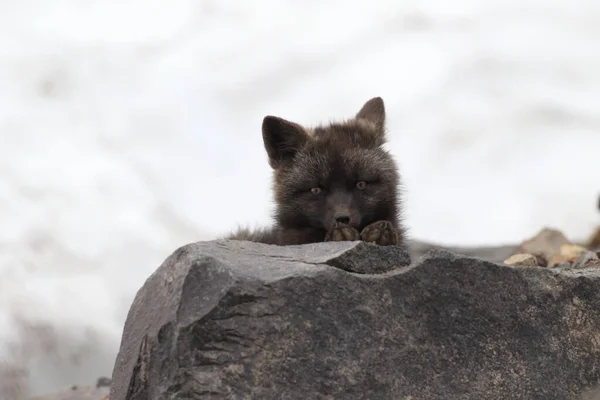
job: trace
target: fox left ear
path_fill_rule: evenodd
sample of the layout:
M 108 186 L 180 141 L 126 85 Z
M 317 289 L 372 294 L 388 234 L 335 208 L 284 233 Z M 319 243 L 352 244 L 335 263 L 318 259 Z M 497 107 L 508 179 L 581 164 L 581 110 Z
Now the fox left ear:
M 384 103 L 381 97 L 375 97 L 366 102 L 356 116 L 357 119 L 361 119 L 365 120 L 374 124 L 378 131 L 383 131 L 385 124 L 385 110 Z
M 264 145 L 269 158 L 269 163 L 273 169 L 277 169 L 284 163 L 292 159 L 295 155 L 309 139 L 309 136 L 301 125 L 286 120 L 275 116 L 267 116 L 263 118 L 262 130 Z
M 385 140 L 385 110 L 384 103 L 381 97 L 375 97 L 366 102 L 355 117 L 357 121 L 365 121 L 369 127 L 362 130 L 362 137 L 364 141 L 364 145 L 369 148 L 374 147 L 378 147 L 384 144 Z

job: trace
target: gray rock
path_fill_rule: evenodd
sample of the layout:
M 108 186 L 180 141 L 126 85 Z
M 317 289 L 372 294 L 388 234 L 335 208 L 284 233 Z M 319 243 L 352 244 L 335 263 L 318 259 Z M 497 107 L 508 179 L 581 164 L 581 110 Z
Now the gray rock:
M 600 369 L 596 367 L 600 354 L 600 268 L 559 271 L 536 267 L 513 267 L 433 249 L 412 265 L 382 274 L 355 274 L 327 264 L 333 259 L 339 264 L 357 248 L 357 242 L 281 247 L 244 242 L 216 241 L 191 244 L 178 249 L 145 283 L 138 293 L 128 315 L 112 378 L 110 400 L 220 399 L 573 399 L 600 384 Z M 388 265 L 403 264 L 402 255 L 397 261 L 383 260 Z
M 351 272 L 366 274 L 378 274 L 387 272 L 397 268 L 407 266 L 412 262 L 409 254 L 403 247 L 395 246 L 380 246 L 370 243 L 356 241 L 349 247 L 347 243 L 337 242 L 330 244 L 324 244 L 326 243 L 310 245 L 314 247 L 300 246 L 290 246 L 284 251 L 297 253 L 299 251 L 305 254 L 304 262 L 319 264 L 326 264 L 332 266 Z M 319 250 L 316 255 L 310 256 L 305 253 L 307 248 L 311 254 L 315 245 Z

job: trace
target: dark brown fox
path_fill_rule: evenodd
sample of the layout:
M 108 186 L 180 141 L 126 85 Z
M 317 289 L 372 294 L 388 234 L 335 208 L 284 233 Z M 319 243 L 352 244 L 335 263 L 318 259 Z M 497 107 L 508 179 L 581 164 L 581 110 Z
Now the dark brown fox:
M 383 100 L 377 97 L 368 101 L 353 119 L 340 123 L 308 129 L 296 123 L 272 116 L 265 116 L 262 126 L 264 145 L 274 172 L 273 185 L 276 208 L 274 216 L 275 224 L 271 228 L 255 230 L 242 229 L 227 238 L 281 245 L 292 245 L 328 241 L 361 240 L 382 245 L 399 245 L 403 243 L 405 232 L 401 224 L 399 196 L 399 175 L 396 164 L 392 157 L 382 146 L 385 142 L 385 110 Z

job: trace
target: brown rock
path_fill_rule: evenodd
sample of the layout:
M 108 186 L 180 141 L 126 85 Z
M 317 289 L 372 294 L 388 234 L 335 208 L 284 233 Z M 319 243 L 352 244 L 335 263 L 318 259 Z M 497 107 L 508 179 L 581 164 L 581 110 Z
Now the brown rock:
M 588 242 L 586 245 L 588 248 L 598 250 L 600 251 L 600 228 L 599 226 L 596 230 L 588 240 Z
M 596 230 L 591 236 L 588 240 L 588 242 L 586 245 L 589 249 L 594 250 L 600 253 L 600 227 L 597 227 Z M 600 211 L 600 195 L 599 197 L 597 206 L 599 211 Z
M 505 264 L 513 266 L 539 266 L 536 257 L 531 254 L 523 253 L 521 254 L 516 254 L 504 260 Z
M 575 262 L 580 256 L 584 255 L 590 251 L 584 247 L 572 244 L 565 244 L 560 247 L 558 252 L 550 259 L 549 263 L 549 267 L 553 267 L 558 265 L 567 263 L 570 264 Z
M 549 228 L 543 228 L 537 235 L 530 239 L 525 241 L 515 250 L 513 254 L 527 253 L 536 256 L 538 259 L 538 265 L 543 266 L 540 262 L 540 258 L 544 259 L 547 262 L 553 258 L 560 250 L 560 246 L 571 243 L 560 231 Z

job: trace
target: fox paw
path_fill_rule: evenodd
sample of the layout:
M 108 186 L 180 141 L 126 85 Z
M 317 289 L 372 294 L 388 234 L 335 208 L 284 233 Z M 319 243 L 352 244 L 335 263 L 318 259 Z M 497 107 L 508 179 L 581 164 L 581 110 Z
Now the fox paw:
M 360 236 L 359 232 L 355 229 L 342 224 L 335 224 L 331 231 L 327 233 L 326 238 L 325 236 L 325 241 L 356 241 L 360 240 Z
M 396 245 L 398 244 L 398 235 L 394 227 L 391 222 L 383 220 L 369 224 L 365 227 L 360 234 L 361 240 L 367 242 L 374 243 L 381 246 Z

